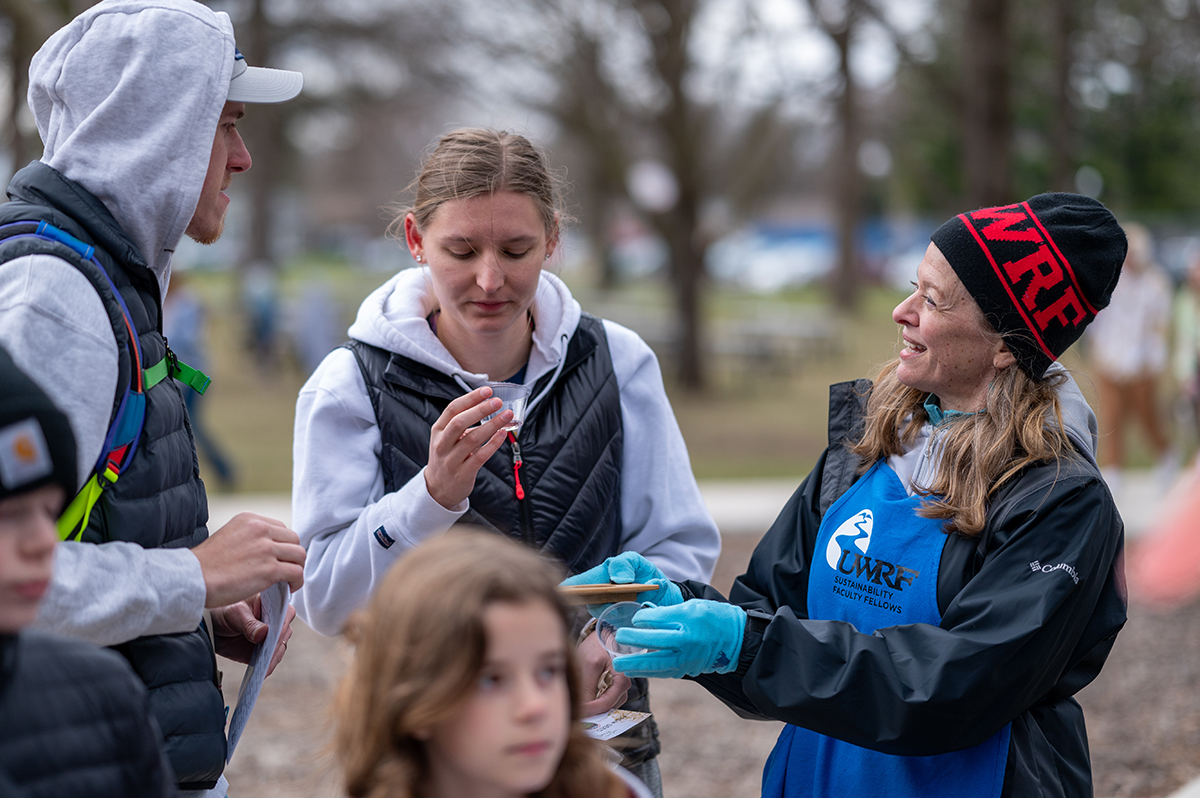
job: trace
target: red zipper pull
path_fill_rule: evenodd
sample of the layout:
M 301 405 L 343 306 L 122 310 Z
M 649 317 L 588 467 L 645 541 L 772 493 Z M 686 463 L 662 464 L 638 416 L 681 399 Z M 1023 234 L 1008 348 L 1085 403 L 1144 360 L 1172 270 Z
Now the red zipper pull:
M 525 497 L 525 493 L 519 477 L 519 470 L 523 461 L 520 453 L 520 449 L 515 436 L 510 430 L 508 437 L 513 449 L 514 476 L 516 485 L 516 497 L 522 501 Z

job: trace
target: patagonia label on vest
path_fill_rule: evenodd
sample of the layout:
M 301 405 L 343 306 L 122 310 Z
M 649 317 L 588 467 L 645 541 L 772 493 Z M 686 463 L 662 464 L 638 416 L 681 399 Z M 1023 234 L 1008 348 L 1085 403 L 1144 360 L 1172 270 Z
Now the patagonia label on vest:
M 372 533 L 377 542 L 385 549 L 390 548 L 396 541 L 386 533 L 385 526 L 381 526 Z

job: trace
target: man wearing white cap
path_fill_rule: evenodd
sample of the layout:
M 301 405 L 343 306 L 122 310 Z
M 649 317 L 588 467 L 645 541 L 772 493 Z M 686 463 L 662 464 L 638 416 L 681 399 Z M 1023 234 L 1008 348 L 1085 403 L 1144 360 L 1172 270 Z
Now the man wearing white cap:
M 79 494 L 63 516 L 54 572 L 35 625 L 113 648 L 126 656 L 146 685 L 182 793 L 225 795 L 225 708 L 212 651 L 244 661 L 267 629 L 258 619 L 258 592 L 281 580 L 300 588 L 304 555 L 295 533 L 278 521 L 242 513 L 209 537 L 207 503 L 180 392 L 204 383 L 172 356 L 161 333 L 162 300 L 169 283 L 172 252 L 184 234 L 207 244 L 219 238 L 229 200 L 223 191 L 252 161 L 235 126 L 249 102 L 282 102 L 298 95 L 303 81 L 300 73 L 248 67 L 236 47 L 230 18 L 191 0 L 106 0 L 83 13 L 47 41 L 31 62 L 29 100 L 44 146 L 44 156 L 16 173 L 8 188 L 9 203 L 0 206 L 0 343 L 66 414 L 77 440 Z M 290 634 L 290 613 L 272 664 L 277 661 Z

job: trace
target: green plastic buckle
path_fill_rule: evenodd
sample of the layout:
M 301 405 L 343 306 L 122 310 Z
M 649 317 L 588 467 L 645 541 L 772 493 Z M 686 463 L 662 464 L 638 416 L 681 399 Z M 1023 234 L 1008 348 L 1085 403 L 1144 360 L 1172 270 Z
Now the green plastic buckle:
M 171 364 L 176 368 L 172 368 L 172 377 L 191 387 L 199 394 L 203 395 L 211 384 L 211 379 L 202 372 L 174 358 Z
M 148 391 L 159 382 L 169 376 L 183 383 L 203 395 L 211 383 L 211 379 L 202 372 L 180 361 L 173 353 L 168 350 L 168 355 L 160 361 L 144 370 L 144 390 Z

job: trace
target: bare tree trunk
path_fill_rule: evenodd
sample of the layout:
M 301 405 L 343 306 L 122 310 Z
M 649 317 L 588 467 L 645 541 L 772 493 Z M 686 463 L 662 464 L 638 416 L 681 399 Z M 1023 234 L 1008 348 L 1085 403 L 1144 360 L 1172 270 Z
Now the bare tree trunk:
M 861 139 L 860 118 L 857 102 L 857 88 L 850 66 L 850 42 L 855 14 L 851 8 L 841 29 L 829 32 L 839 52 L 839 72 L 842 82 L 842 90 L 837 102 L 837 109 L 841 138 L 834 161 L 835 172 L 833 180 L 838 237 L 838 259 L 833 284 L 833 295 L 836 306 L 842 310 L 853 310 L 858 304 L 860 281 L 857 233 L 862 213 L 863 178 L 858 163 L 858 151 Z
M 9 148 L 12 155 L 12 167 L 14 172 L 22 168 L 30 159 L 30 153 L 20 129 L 19 118 L 25 99 L 29 60 L 24 47 L 18 45 L 24 34 L 20 25 L 14 21 L 13 42 L 9 49 L 10 83 L 11 101 L 8 117 L 8 134 Z
M 41 45 L 66 19 L 67 8 L 60 8 L 61 3 L 33 2 L 29 0 L 0 0 L 0 16 L 6 17 L 12 25 L 12 39 L 9 50 L 10 88 L 12 101 L 7 116 L 7 136 L 14 171 L 21 169 L 41 151 L 36 139 L 22 134 L 19 123 L 19 118 L 26 104 L 29 65 L 33 55 Z
M 1050 178 L 1052 189 L 1059 191 L 1073 191 L 1074 157 L 1072 111 L 1070 92 L 1070 71 L 1073 63 L 1072 38 L 1078 24 L 1076 0 L 1055 0 L 1053 38 L 1051 45 L 1055 53 L 1053 99 L 1052 105 Z
M 1013 202 L 1010 179 L 1012 134 L 1009 67 L 1009 0 L 968 0 L 964 30 L 964 149 L 967 201 L 972 208 Z
M 707 386 L 708 376 L 705 356 L 706 348 L 703 336 L 704 320 L 702 309 L 702 295 L 704 284 L 703 266 L 707 247 L 697 236 L 698 218 L 696 197 L 684 198 L 681 193 L 679 205 L 672 211 L 668 239 L 672 263 L 673 284 L 681 334 L 678 374 L 681 385 L 691 391 L 703 391 Z
M 706 362 L 704 358 L 703 319 L 701 311 L 705 245 L 698 237 L 699 208 L 702 195 L 699 151 L 704 132 L 697 129 L 698 121 L 691 111 L 684 85 L 689 60 L 687 49 L 691 23 L 697 8 L 697 0 L 664 0 L 659 3 L 643 3 L 644 13 L 650 15 L 664 10 L 669 21 L 662 33 L 653 37 L 657 70 L 667 87 L 670 99 L 660 118 L 669 163 L 678 185 L 678 198 L 675 207 L 658 215 L 656 220 L 665 235 L 670 250 L 671 272 L 678 315 L 682 327 L 678 368 L 681 385 L 691 391 L 702 391 L 707 385 Z
M 281 121 L 276 104 L 256 104 L 248 108 L 243 125 L 247 131 L 247 145 L 252 157 L 252 167 L 246 178 L 250 201 L 248 234 L 241 264 L 243 268 L 251 264 L 264 265 L 272 269 L 278 268 L 277 258 L 272 246 L 273 232 L 272 203 L 278 183 L 279 165 L 278 155 L 282 140 L 280 129 Z M 253 64 L 271 64 L 274 38 L 264 11 L 264 0 L 253 0 L 252 13 L 242 35 L 248 46 L 244 51 Z
M 583 200 L 581 227 L 587 239 L 593 244 L 598 268 L 597 283 L 599 288 L 606 291 L 616 289 L 621 281 L 608 237 L 609 212 L 615 193 L 603 185 L 603 179 L 595 173 L 599 170 L 592 169 L 589 180 L 584 184 L 588 187 L 582 192 Z

